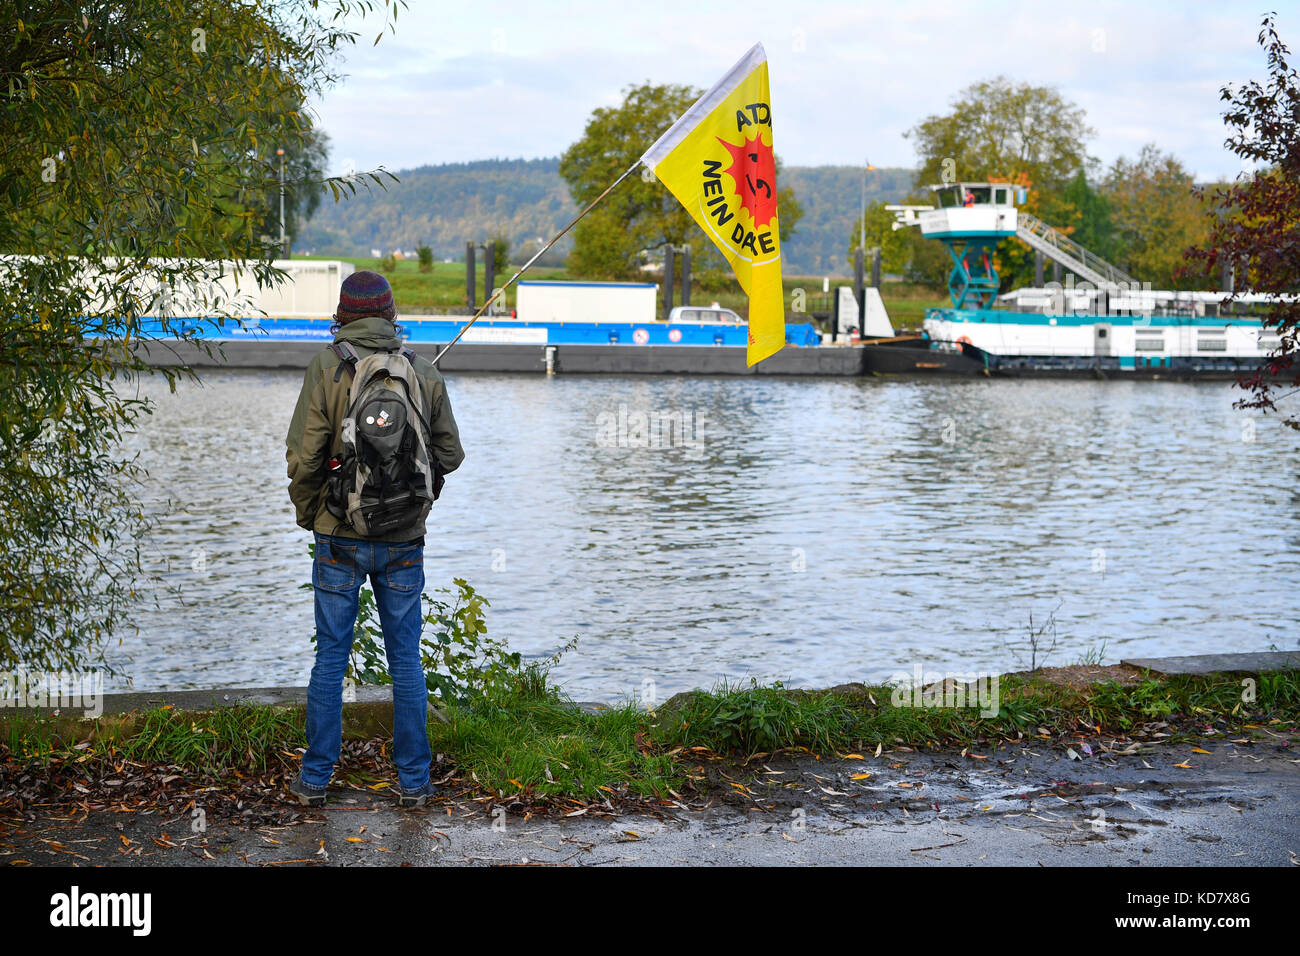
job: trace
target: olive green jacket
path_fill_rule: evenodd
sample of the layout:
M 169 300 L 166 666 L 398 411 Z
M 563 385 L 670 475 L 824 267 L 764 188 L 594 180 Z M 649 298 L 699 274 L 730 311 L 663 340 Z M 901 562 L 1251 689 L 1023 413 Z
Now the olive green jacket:
M 325 505 L 327 459 L 342 452 L 341 424 L 346 414 L 351 377 L 336 354 L 327 348 L 317 354 L 309 365 L 288 432 L 286 455 L 290 497 L 296 510 L 296 521 L 300 527 L 328 535 L 361 537 L 348 523 L 332 514 Z M 434 364 L 418 355 L 412 364 L 420 380 L 425 406 L 424 413 L 431 430 L 430 456 L 435 459 L 438 476 L 455 470 L 465 458 L 444 381 Z M 351 321 L 337 332 L 334 342 L 350 342 L 361 358 L 378 350 L 395 350 L 403 347 L 392 322 L 378 315 Z M 426 531 L 423 523 L 400 529 L 376 540 L 407 541 L 421 537 Z

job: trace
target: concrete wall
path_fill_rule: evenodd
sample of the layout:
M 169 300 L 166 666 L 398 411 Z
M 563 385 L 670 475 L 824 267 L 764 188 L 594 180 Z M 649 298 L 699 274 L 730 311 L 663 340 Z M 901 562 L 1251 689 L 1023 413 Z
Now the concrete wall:
M 258 308 L 273 316 L 291 314 L 333 315 L 338 303 L 340 286 L 343 280 L 355 270 L 350 263 L 337 260 L 278 260 L 273 264 L 289 273 L 290 278 L 284 284 L 259 290 Z

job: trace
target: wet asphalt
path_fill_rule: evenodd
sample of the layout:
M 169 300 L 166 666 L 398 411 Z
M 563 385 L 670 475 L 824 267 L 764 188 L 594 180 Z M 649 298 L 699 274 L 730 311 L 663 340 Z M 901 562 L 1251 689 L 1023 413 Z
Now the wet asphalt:
M 652 813 L 618 813 L 593 807 L 574 816 L 523 815 L 473 800 L 445 797 L 416 812 L 399 810 L 383 795 L 352 789 L 331 790 L 329 806 L 292 825 L 251 827 L 228 821 L 110 813 L 50 813 L 0 835 L 0 863 L 150 866 L 351 866 L 546 865 L 591 866 L 701 865 L 1124 866 L 1168 865 L 1292 866 L 1300 862 L 1300 750 L 1292 740 L 1271 735 L 1251 743 L 1217 740 L 1159 745 L 1128 753 L 1099 751 L 1071 758 L 1062 742 L 1027 740 L 982 753 L 888 751 L 831 761 L 808 757 L 753 760 L 743 770 L 719 764 L 699 767 L 715 784 L 709 799 Z

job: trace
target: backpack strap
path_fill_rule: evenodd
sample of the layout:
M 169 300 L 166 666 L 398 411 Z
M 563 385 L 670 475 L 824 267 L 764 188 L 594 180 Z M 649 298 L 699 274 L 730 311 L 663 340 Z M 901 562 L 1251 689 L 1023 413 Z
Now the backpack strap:
M 355 378 L 355 369 L 360 357 L 350 342 L 332 342 L 327 348 L 339 357 L 340 363 L 334 375 L 334 381 L 338 382 L 345 367 L 351 379 Z
M 426 446 L 429 450 L 430 456 L 434 463 L 436 489 L 440 489 L 441 485 L 438 480 L 436 457 L 432 453 L 432 430 L 430 422 L 425 418 L 424 409 L 415 409 L 417 418 L 424 427 L 424 433 L 426 440 Z M 398 351 L 411 365 L 413 369 L 417 354 L 412 348 L 404 346 Z M 437 498 L 437 490 L 435 490 L 435 501 Z

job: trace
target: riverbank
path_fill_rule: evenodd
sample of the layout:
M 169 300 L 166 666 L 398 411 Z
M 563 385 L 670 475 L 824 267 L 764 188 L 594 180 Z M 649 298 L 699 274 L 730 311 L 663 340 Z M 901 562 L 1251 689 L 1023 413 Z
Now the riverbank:
M 698 862 L 795 862 L 791 847 L 772 848 L 766 835 L 848 863 L 948 849 L 958 858 L 978 847 L 1007 863 L 1028 840 L 1056 847 L 1042 862 L 1082 862 L 1089 847 L 1157 855 L 1152 861 L 1195 862 L 1211 843 L 1254 863 L 1278 863 L 1299 847 L 1300 829 L 1289 809 L 1300 792 L 1300 675 L 1294 655 L 1251 655 L 1245 660 L 1220 659 L 1208 675 L 1198 660 L 1180 662 L 1171 674 L 1132 666 L 1059 668 L 998 677 L 996 714 L 952 705 L 956 685 L 932 686 L 929 707 L 886 687 L 843 686 L 819 692 L 755 687 L 678 695 L 655 710 L 574 704 L 538 689 L 430 718 L 441 795 L 425 814 L 399 814 L 392 804 L 383 701 L 374 696 L 347 705 L 349 737 L 326 810 L 309 812 L 286 799 L 304 738 L 297 701 L 252 704 L 214 694 L 208 708 L 185 710 L 166 703 L 85 720 L 74 714 L 12 714 L 0 719 L 0 855 L 7 863 L 92 862 L 371 863 L 416 862 L 521 862 L 526 839 L 543 838 L 551 862 L 668 862 L 694 845 Z M 893 837 L 841 840 L 849 830 L 886 833 Z M 922 841 L 952 825 L 961 839 Z M 659 847 L 646 856 L 627 846 L 648 842 Z

